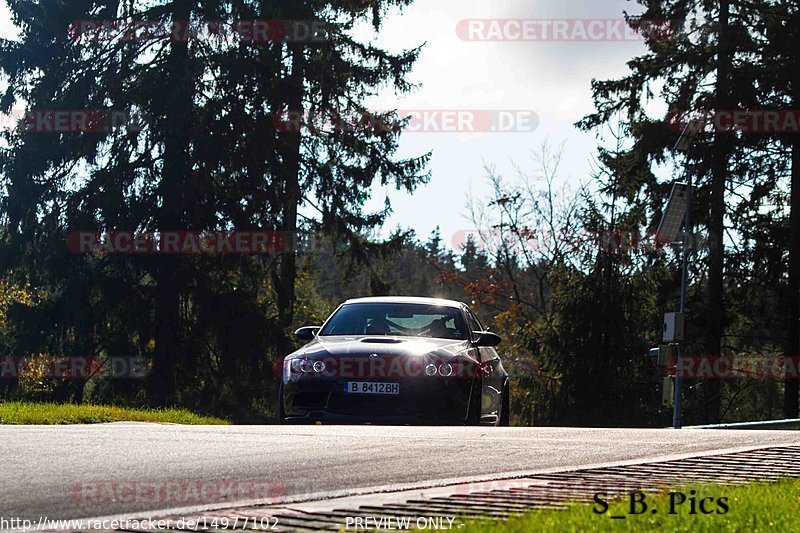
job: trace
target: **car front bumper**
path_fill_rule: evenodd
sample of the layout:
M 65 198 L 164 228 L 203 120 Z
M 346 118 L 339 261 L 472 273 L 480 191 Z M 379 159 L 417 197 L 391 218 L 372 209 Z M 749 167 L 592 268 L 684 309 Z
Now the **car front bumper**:
M 384 380 L 380 382 L 399 382 L 400 390 L 398 395 L 356 394 L 344 392 L 347 380 L 303 379 L 303 378 L 283 382 L 284 421 L 288 423 L 365 423 L 410 424 L 462 425 L 470 421 L 470 406 L 475 404 L 473 379 L 450 379 L 434 377 L 399 380 Z

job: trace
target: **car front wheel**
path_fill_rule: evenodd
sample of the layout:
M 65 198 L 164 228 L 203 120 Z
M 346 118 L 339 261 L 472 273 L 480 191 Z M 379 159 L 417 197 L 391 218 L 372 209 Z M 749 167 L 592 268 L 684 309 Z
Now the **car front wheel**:
M 286 417 L 284 405 L 283 390 L 283 383 L 281 382 L 278 389 L 277 406 L 276 412 L 277 416 L 277 424 L 286 424 Z
M 510 390 L 508 384 L 504 389 L 502 403 L 499 425 L 500 426 L 506 427 L 510 426 Z

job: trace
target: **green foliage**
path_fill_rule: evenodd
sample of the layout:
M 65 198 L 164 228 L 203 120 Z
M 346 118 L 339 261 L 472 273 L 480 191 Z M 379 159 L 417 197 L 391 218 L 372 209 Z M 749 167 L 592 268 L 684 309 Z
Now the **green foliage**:
M 670 500 L 668 495 L 647 494 L 647 503 L 658 510 L 658 514 L 629 515 L 630 503 L 626 501 L 611 504 L 607 512 L 601 515 L 593 513 L 594 504 L 574 505 L 563 511 L 556 510 L 537 511 L 501 522 L 468 520 L 460 531 L 471 532 L 489 531 L 496 532 L 560 531 L 566 532 L 625 531 L 637 532 L 676 531 L 718 532 L 797 531 L 796 516 L 797 503 L 800 498 L 800 483 L 796 480 L 785 480 L 775 483 L 761 483 L 741 486 L 707 485 L 680 487 L 672 490 L 688 495 L 693 489 L 699 497 L 727 498 L 729 510 L 726 514 L 716 514 L 716 506 L 713 514 L 689 513 L 688 504 L 676 507 L 676 514 L 669 514 Z M 626 516 L 626 520 L 611 520 L 611 515 Z
M 3 131 L 5 147 L 0 167 L 2 213 L 0 219 L 0 271 L 13 270 L 50 296 L 42 305 L 21 306 L 11 334 L 5 335 L 6 300 L 0 301 L 4 348 L 21 354 L 138 356 L 153 363 L 148 381 L 114 380 L 88 384 L 78 380 L 52 394 L 62 400 L 99 400 L 203 408 L 242 420 L 257 421 L 270 415 L 275 391 L 275 361 L 293 348 L 291 331 L 297 321 L 320 321 L 332 304 L 321 303 L 305 273 L 296 279 L 296 249 L 266 256 L 205 256 L 113 254 L 80 255 L 67 251 L 68 231 L 197 231 L 280 230 L 288 243 L 303 233 L 328 235 L 348 245 L 347 250 L 362 266 L 397 246 L 365 240 L 364 234 L 383 221 L 391 206 L 372 214 L 362 209 L 376 182 L 410 192 L 426 179 L 427 156 L 396 158 L 398 128 L 318 128 L 316 123 L 285 132 L 278 125 L 287 112 L 327 118 L 364 116 L 370 121 L 397 122 L 395 112 L 373 113 L 362 103 L 380 87 L 391 86 L 401 93 L 414 87 L 405 79 L 419 54 L 418 48 L 392 53 L 354 39 L 350 30 L 366 21 L 378 32 L 387 10 L 403 8 L 410 0 L 323 3 L 304 1 L 282 3 L 172 0 L 143 5 L 97 1 L 62 3 L 11 2 L 9 10 L 21 33 L 19 40 L 0 42 L 0 70 L 8 81 L 0 100 L 3 112 L 24 104 L 30 110 L 94 110 L 106 116 L 116 113 L 131 117 L 130 127 L 103 127 L 99 131 L 43 132 L 20 129 Z M 144 40 L 75 38 L 68 31 L 75 20 L 141 19 L 166 28 L 176 21 L 298 20 L 325 26 L 327 38 L 311 44 L 274 39 L 254 45 L 204 38 Z
M 675 164 L 674 180 L 685 180 L 684 169 L 696 185 L 692 213 L 697 232 L 690 275 L 688 344 L 685 352 L 695 356 L 715 356 L 756 351 L 764 353 L 770 343 L 784 344 L 786 353 L 797 354 L 800 341 L 797 325 L 800 309 L 797 222 L 789 232 L 789 181 L 800 184 L 800 161 L 796 136 L 775 131 L 727 131 L 710 119 L 691 140 L 686 150 L 674 148 L 680 131 L 690 118 L 727 111 L 796 109 L 800 84 L 796 74 L 797 48 L 789 43 L 798 29 L 798 7 L 791 2 L 755 1 L 688 2 L 684 0 L 641 0 L 643 20 L 671 20 L 674 27 L 668 38 L 646 39 L 647 52 L 628 61 L 629 73 L 618 79 L 592 81 L 595 110 L 576 124 L 580 129 L 601 131 L 610 124 L 618 131 L 617 150 L 600 152 L 600 163 L 613 171 L 614 180 L 605 180 L 605 194 L 613 187 L 627 211 L 652 231 L 660 216 L 672 183 L 659 183 L 652 170 L 658 164 Z M 711 381 L 690 385 L 687 412 L 713 423 L 730 411 L 722 399 L 738 398 L 738 402 L 758 401 L 736 385 Z M 650 104 L 655 98 L 666 105 L 666 116 L 652 116 Z M 796 411 L 797 398 L 787 398 L 787 405 L 795 404 Z
M 644 355 L 659 341 L 662 312 L 675 309 L 680 282 L 675 250 L 648 250 L 646 238 L 660 217 L 671 185 L 657 177 L 654 167 L 679 159 L 699 184 L 694 213 L 699 229 L 688 294 L 690 354 L 779 353 L 793 323 L 782 310 L 797 307 L 797 278 L 787 265 L 786 244 L 798 231 L 788 217 L 791 151 L 800 146 L 788 136 L 702 133 L 683 156 L 672 150 L 678 133 L 646 112 L 656 86 L 670 113 L 719 106 L 773 109 L 797 107 L 796 46 L 797 11 L 786 2 L 732 2 L 728 24 L 720 24 L 726 2 L 643 0 L 644 18 L 682 22 L 669 39 L 647 39 L 647 52 L 631 60 L 626 77 L 592 83 L 596 111 L 577 124 L 586 131 L 616 123 L 613 146 L 600 145 L 591 184 L 570 192 L 557 175 L 562 153 L 545 144 L 533 153 L 532 165 L 510 180 L 487 168 L 491 197 L 469 199 L 473 221 L 480 231 L 459 250 L 448 250 L 438 230 L 425 240 L 399 229 L 384 240 L 371 233 L 385 221 L 392 205 L 371 213 L 363 208 L 376 183 L 409 192 L 426 182 L 428 156 L 397 158 L 399 127 L 336 128 L 337 119 L 397 125 L 397 114 L 370 111 L 363 103 L 386 85 L 401 93 L 414 89 L 407 77 L 421 50 L 416 47 L 394 53 L 354 40 L 351 30 L 366 21 L 379 33 L 386 11 L 408 5 L 412 0 L 247 2 L 172 0 L 146 6 L 100 2 L 11 2 L 10 10 L 21 31 L 21 40 L 0 42 L 0 70 L 9 81 L 0 99 L 3 112 L 23 103 L 31 109 L 94 109 L 139 115 L 138 127 L 54 134 L 8 129 L 0 165 L 0 343 L 3 353 L 51 358 L 59 355 L 136 356 L 153 363 L 149 383 L 109 378 L 46 384 L 33 370 L 18 383 L 0 382 L 0 397 L 34 396 L 63 401 L 187 406 L 241 421 L 261 422 L 273 414 L 278 359 L 298 347 L 291 333 L 297 326 L 319 324 L 341 301 L 355 296 L 403 294 L 452 298 L 470 303 L 485 323 L 506 338 L 500 350 L 512 380 L 512 419 L 516 424 L 667 425 L 668 414 L 659 408 L 661 373 Z M 314 44 L 273 41 L 250 47 L 215 41 L 74 41 L 66 31 L 73 20 L 134 16 L 168 25 L 171 20 L 298 19 L 326 24 L 330 38 Z M 302 244 L 268 256 L 168 256 L 69 253 L 64 240 L 71 230 L 154 232 L 175 229 L 212 231 L 276 229 Z M 686 383 L 686 421 L 775 417 L 781 385 L 764 379 L 722 386 L 702 381 Z M 277 124 L 287 111 L 312 120 L 298 131 L 283 131 Z M 632 247 L 612 243 L 618 235 L 634 243 Z
M 228 422 L 217 418 L 197 415 L 184 409 L 140 409 L 101 405 L 87 404 L 80 405 L 68 404 L 21 402 L 1 402 L 0 407 L 0 424 L 73 424 L 104 423 L 126 421 L 196 425 L 213 425 L 228 424 Z

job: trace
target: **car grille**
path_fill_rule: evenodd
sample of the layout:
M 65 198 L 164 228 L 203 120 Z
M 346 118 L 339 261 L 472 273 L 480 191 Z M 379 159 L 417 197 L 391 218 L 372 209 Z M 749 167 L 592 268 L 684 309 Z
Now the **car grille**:
M 391 416 L 412 414 L 416 414 L 416 406 L 407 400 L 397 396 L 373 396 L 332 394 L 328 403 L 328 410 L 334 413 L 353 415 L 374 416 Z
M 328 392 L 299 392 L 294 395 L 293 401 L 294 407 L 305 409 L 321 409 L 325 407 L 329 394 Z

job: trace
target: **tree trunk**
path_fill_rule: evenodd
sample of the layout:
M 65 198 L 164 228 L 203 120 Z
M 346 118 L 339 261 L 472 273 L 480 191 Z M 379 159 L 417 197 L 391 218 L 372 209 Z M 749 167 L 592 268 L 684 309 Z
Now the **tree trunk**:
M 788 289 L 788 321 L 786 351 L 786 357 L 797 357 L 800 353 L 800 142 L 793 138 L 792 149 L 791 180 L 791 204 L 789 242 Z M 787 375 L 785 383 L 784 414 L 785 418 L 798 418 L 798 376 L 792 376 L 790 371 Z
M 184 229 L 185 196 L 183 192 L 189 176 L 188 151 L 189 141 L 188 120 L 192 104 L 193 89 L 188 68 L 188 43 L 186 38 L 179 38 L 172 41 L 167 61 L 169 76 L 165 97 L 170 100 L 165 116 L 167 129 L 164 143 L 163 166 L 160 187 L 162 203 L 158 218 L 159 231 L 178 231 Z M 155 271 L 156 287 L 156 313 L 155 350 L 150 378 L 150 390 L 151 402 L 156 406 L 165 406 L 173 402 L 177 381 L 177 364 L 185 347 L 182 342 L 180 315 L 180 287 L 184 277 L 180 274 L 183 262 L 178 255 L 164 254 L 159 256 Z M 190 20 L 190 6 L 188 0 L 176 0 L 173 4 L 173 23 L 177 23 Z
M 722 340 L 726 323 L 726 311 L 724 299 L 724 240 L 725 190 L 731 147 L 731 132 L 715 132 L 710 190 L 709 247 L 708 267 L 709 271 L 709 327 L 706 337 L 704 356 L 720 356 Z M 729 0 L 720 0 L 718 56 L 716 91 L 717 110 L 730 109 L 730 86 L 729 81 L 731 61 L 729 46 Z M 719 420 L 721 401 L 721 384 L 719 380 L 713 379 L 704 383 L 704 395 L 703 402 L 705 423 L 714 423 Z
M 285 133 L 282 162 L 282 177 L 284 181 L 284 198 L 281 229 L 283 233 L 285 247 L 281 257 L 278 273 L 275 277 L 275 285 L 279 327 L 282 333 L 292 324 L 295 297 L 296 263 L 297 222 L 298 208 L 301 199 L 300 184 L 301 145 L 302 135 L 301 127 Z M 291 69 L 289 84 L 289 91 L 286 101 L 290 114 L 298 113 L 303 117 L 304 73 L 304 59 L 301 45 L 290 45 Z M 278 349 L 286 355 L 291 347 L 291 341 L 281 333 Z

